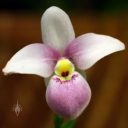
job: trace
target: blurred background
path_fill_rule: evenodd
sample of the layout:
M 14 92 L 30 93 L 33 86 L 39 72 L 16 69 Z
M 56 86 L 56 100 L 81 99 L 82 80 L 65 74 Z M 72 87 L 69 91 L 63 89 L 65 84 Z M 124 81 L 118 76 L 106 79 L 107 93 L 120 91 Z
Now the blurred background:
M 0 71 L 4 67 L 6 63 L 18 50 L 27 45 L 31 43 L 38 42 L 42 42 L 41 37 L 40 18 L 44 11 L 49 7 L 54 5 L 59 7 L 66 11 L 69 15 L 73 24 L 77 36 L 88 32 L 92 32 L 99 33 L 109 35 L 117 38 L 124 42 L 127 48 L 128 44 L 128 0 L 35 0 L 1 0 L 0 3 Z M 127 49 L 125 51 L 119 52 L 106 57 L 93 66 L 92 68 L 86 71 L 88 83 L 89 83 L 92 90 L 92 98 L 90 103 L 88 107 L 81 116 L 77 119 L 76 128 L 128 128 L 128 61 L 128 56 Z M 45 91 L 46 89 L 44 83 L 43 78 L 33 75 L 22 75 L 16 74 L 8 76 L 3 76 L 3 72 L 0 72 L 0 128 L 53 128 L 52 118 L 54 114 L 49 108 L 46 102 L 45 97 Z M 16 113 L 12 110 L 17 102 L 17 99 L 22 110 L 17 118 Z

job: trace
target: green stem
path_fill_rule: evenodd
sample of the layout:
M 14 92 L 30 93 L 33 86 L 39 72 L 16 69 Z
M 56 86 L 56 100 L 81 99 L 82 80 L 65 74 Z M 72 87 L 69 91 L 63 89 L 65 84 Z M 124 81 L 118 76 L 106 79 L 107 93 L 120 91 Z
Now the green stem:
M 61 116 L 57 115 L 55 115 L 54 120 L 54 127 L 57 128 L 61 128 L 61 124 L 62 125 L 64 120 L 63 119 Z
M 64 119 L 61 117 L 57 115 L 55 115 L 54 120 L 54 128 L 74 128 L 75 126 L 75 120 L 69 120 L 64 122 Z

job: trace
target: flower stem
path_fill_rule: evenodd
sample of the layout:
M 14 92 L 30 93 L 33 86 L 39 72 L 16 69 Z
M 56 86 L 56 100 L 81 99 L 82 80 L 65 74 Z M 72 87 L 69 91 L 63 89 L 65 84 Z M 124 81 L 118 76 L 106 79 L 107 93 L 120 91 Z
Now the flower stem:
M 55 115 L 54 120 L 54 128 L 74 128 L 75 126 L 75 120 L 69 120 L 64 122 L 64 119 L 60 116 L 59 115 Z

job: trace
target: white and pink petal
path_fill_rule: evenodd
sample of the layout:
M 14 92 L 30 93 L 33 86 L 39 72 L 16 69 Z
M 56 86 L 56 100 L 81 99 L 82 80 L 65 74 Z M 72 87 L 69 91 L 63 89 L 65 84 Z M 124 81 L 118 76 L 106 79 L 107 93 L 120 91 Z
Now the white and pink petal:
M 69 17 L 64 11 L 57 7 L 53 6 L 49 8 L 44 12 L 44 13 L 42 17 L 41 22 L 42 38 L 44 43 L 47 44 L 53 48 L 57 50 L 61 53 L 63 53 L 63 52 L 65 48 L 68 44 L 70 42 L 75 39 L 75 35 L 72 24 Z
M 50 81 L 47 87 L 46 94 L 46 100 L 49 106 L 53 111 L 61 116 L 68 118 L 74 119 L 76 118 L 82 113 L 89 103 L 91 96 L 91 91 L 89 86 L 87 82 L 78 72 L 74 72 L 74 73 L 71 80 L 63 81 L 57 76 L 53 76 Z
M 38 75 L 44 77 L 48 77 L 53 73 L 54 69 L 54 67 L 59 56 L 59 54 L 54 50 L 48 46 L 43 44 L 37 43 L 33 44 L 31 44 L 27 46 L 26 46 L 19 51 L 10 59 L 6 65 L 3 70 L 4 74 L 18 73 L 25 74 L 33 74 Z
M 123 50 L 125 49 L 125 45 L 119 40 L 115 38 L 109 36 L 97 34 L 92 33 L 88 33 L 81 36 L 80 36 L 71 42 L 65 51 L 65 56 L 69 57 L 73 59 L 73 61 L 79 69 L 87 69 L 94 65 L 95 63 L 104 57 L 112 53 Z

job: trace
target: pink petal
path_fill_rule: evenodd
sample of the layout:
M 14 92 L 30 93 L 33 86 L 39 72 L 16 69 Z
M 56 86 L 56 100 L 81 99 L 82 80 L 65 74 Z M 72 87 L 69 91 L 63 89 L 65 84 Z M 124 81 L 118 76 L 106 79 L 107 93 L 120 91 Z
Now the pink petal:
M 89 103 L 91 96 L 91 91 L 89 86 L 85 79 L 77 72 L 76 71 L 73 75 L 71 80 L 63 81 L 60 80 L 58 76 L 53 76 L 49 83 L 48 87 L 47 85 L 46 95 L 46 99 L 49 106 L 54 112 L 64 117 L 71 118 L 73 119 L 79 116 L 87 106 Z
M 44 77 L 48 77 L 53 73 L 54 67 L 59 56 L 59 54 L 51 48 L 48 46 L 43 44 L 37 43 L 26 46 L 26 47 L 23 48 L 14 55 L 7 64 L 3 70 L 4 73 L 7 74 L 13 73 L 30 74 L 35 74 Z
M 49 8 L 44 12 L 44 13 L 41 20 L 41 26 L 43 42 L 47 44 L 61 53 L 63 53 L 65 48 L 68 44 L 70 42 L 75 39 L 75 35 L 72 24 L 69 17 L 64 11 L 57 7 L 53 6 Z
M 92 33 L 87 33 L 77 38 L 73 41 L 70 43 L 65 52 L 65 56 L 67 56 L 73 59 L 74 63 L 76 64 L 78 68 L 83 69 L 87 69 L 94 65 L 95 63 L 104 57 L 112 53 L 126 49 L 123 43 L 117 39 L 109 36 L 96 34 Z

